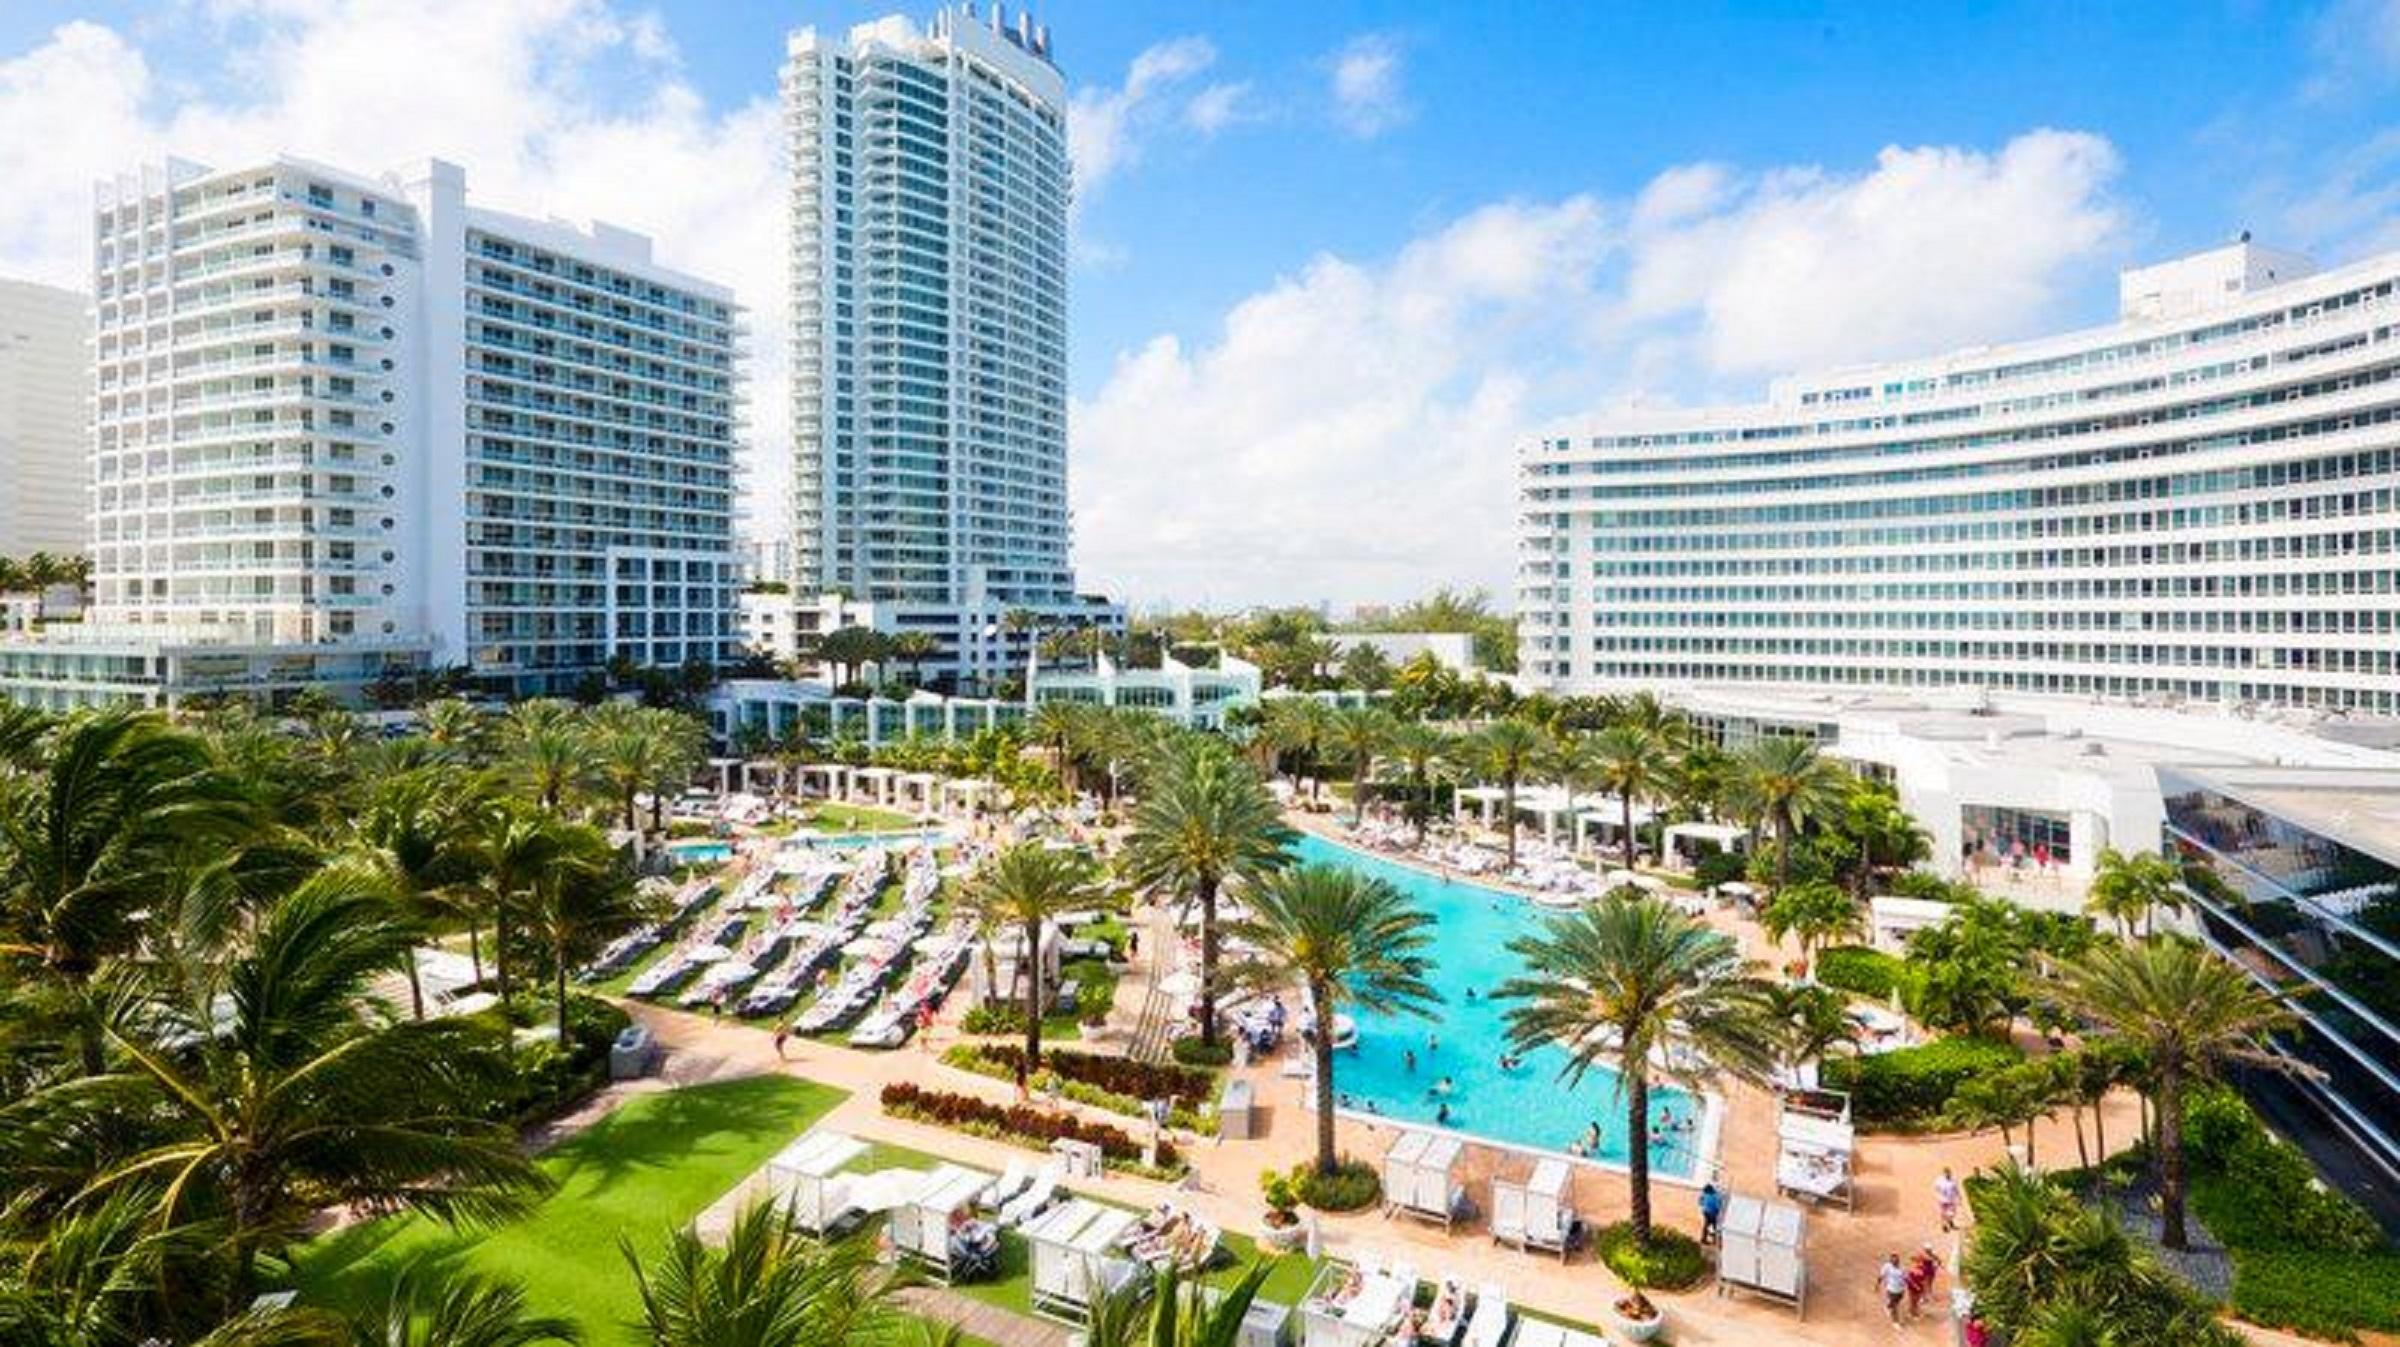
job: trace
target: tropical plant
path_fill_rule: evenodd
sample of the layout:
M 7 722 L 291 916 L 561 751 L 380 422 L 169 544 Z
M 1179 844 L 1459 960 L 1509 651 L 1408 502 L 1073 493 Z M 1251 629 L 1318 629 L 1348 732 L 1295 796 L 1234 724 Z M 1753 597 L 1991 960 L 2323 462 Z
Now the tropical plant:
M 1035 841 L 1021 843 L 999 853 L 968 881 L 961 895 L 966 910 L 994 928 L 1013 923 L 1021 931 L 1025 950 L 1021 965 L 1027 972 L 1025 997 L 1025 1056 L 1030 1070 L 1040 1070 L 1042 1021 L 1048 987 L 1042 972 L 1040 956 L 1042 930 L 1056 915 L 1092 901 L 1096 876 L 1091 862 L 1081 851 L 1056 849 Z
M 461 910 L 457 895 L 476 873 L 465 824 L 477 799 L 473 781 L 455 769 L 436 765 L 377 781 L 356 819 L 352 849 L 377 870 L 401 920 L 420 933 Z M 414 1017 L 424 1019 L 425 1005 L 419 968 L 413 950 L 405 962 Z M 480 956 L 477 952 L 475 972 L 480 977 Z
M 1655 796 L 1666 782 L 1669 748 L 1663 732 L 1638 721 L 1627 721 L 1604 728 L 1578 741 L 1573 759 L 1576 774 L 1620 801 L 1621 863 L 1630 871 L 1636 864 L 1636 837 L 1633 820 L 1634 805 Z
M 931 634 L 920 631 L 905 631 L 892 636 L 889 647 L 889 656 L 906 667 L 909 686 L 921 686 L 923 682 L 922 671 L 925 663 L 941 653 L 941 642 Z
M 1283 825 L 1273 799 L 1250 766 L 1215 740 L 1192 737 L 1175 740 L 1153 765 L 1146 788 L 1134 808 L 1120 868 L 1134 884 L 1179 892 L 1198 908 L 1200 914 L 1202 1041 L 1214 1044 L 1218 1033 L 1215 1011 L 1220 955 L 1218 901 L 1228 880 L 1252 881 L 1284 864 L 1292 831 Z
M 552 700 L 532 700 L 515 704 L 504 719 L 501 733 L 503 765 L 525 795 L 549 812 L 556 814 L 569 797 L 588 782 L 588 762 L 582 737 L 577 731 L 574 708 L 568 703 Z
M 1245 1341 L 1244 1321 L 1262 1285 L 1275 1268 L 1274 1261 L 1254 1261 L 1232 1285 L 1218 1291 L 1199 1279 L 1187 1279 L 1171 1260 L 1145 1280 L 1137 1278 L 1099 1298 L 1081 1336 L 1085 1347 L 1237 1347 Z
M 1352 826 L 1363 820 L 1370 774 L 1375 761 L 1388 744 L 1395 725 L 1389 714 L 1371 706 L 1344 707 L 1333 713 L 1326 752 L 1350 766 L 1352 790 Z
M 1626 1110 L 1632 1226 L 1637 1243 L 1650 1243 L 1649 1092 L 1654 1072 L 1695 1085 L 1701 1072 L 1762 1081 L 1775 1063 L 1779 1037 L 1770 985 L 1757 976 L 1732 939 L 1638 891 L 1621 889 L 1605 895 L 1586 910 L 1549 920 L 1540 933 L 1510 942 L 1527 970 L 1500 985 L 1510 1043 L 1520 1053 L 1555 1044 L 1567 1053 L 1560 1078 L 1572 1087 L 1598 1062 L 1613 1065 Z
M 1974 1216 L 1972 1237 L 1961 1259 L 1960 1278 L 1976 1289 L 1976 1312 L 2001 1341 L 2096 1344 L 2177 1343 L 2197 1347 L 2236 1347 L 2245 1340 L 2216 1320 L 2212 1307 L 2182 1285 L 2128 1235 L 2108 1208 L 2082 1204 L 2035 1172 L 2011 1162 L 1971 1178 L 1966 1185 Z
M 1790 735 L 1768 735 L 1752 741 L 1737 757 L 1738 792 L 1756 814 L 1773 828 L 1776 841 L 1776 885 L 1780 888 L 1789 882 L 1792 839 L 1806 823 L 1833 815 L 1841 806 L 1848 780 L 1847 771 L 1823 755 L 1812 740 Z
M 1419 721 L 1395 721 L 1382 745 L 1386 759 L 1399 767 L 1408 789 L 1404 810 L 1413 828 L 1416 842 L 1422 844 L 1426 825 L 1433 807 L 1433 786 L 1437 773 L 1445 769 L 1453 746 L 1449 736 L 1437 728 Z
M 1261 733 L 1274 755 L 1276 767 L 1280 769 L 1290 754 L 1306 765 L 1311 799 L 1316 798 L 1321 785 L 1320 758 L 1329 749 L 1335 734 L 1335 713 L 1331 707 L 1312 696 L 1279 697 L 1268 704 Z
M 1795 1078 L 1807 1063 L 1821 1060 L 1838 1047 L 1855 1044 L 1855 1029 L 1848 1016 L 1846 998 L 1831 988 L 1810 983 L 1775 984 L 1770 990 L 1769 1012 L 1778 1030 L 1778 1065 L 1786 1079 Z
M 562 825 L 547 862 L 533 873 L 523 906 L 525 930 L 547 955 L 556 1003 L 557 1044 L 562 1052 L 570 1049 L 568 979 L 572 970 L 598 956 L 608 943 L 657 916 L 656 907 L 642 896 L 620 853 L 597 831 L 584 825 Z
M 509 1080 L 505 1041 L 487 1024 L 462 1017 L 380 1024 L 360 1014 L 373 979 L 394 967 L 414 942 L 371 869 L 334 864 L 316 873 L 226 946 L 194 951 L 150 975 L 155 988 L 141 1017 L 155 1026 L 148 1041 L 112 1030 L 126 1070 L 51 1086 L 25 1099 L 0 1132 L 22 1125 L 32 1137 L 71 1135 L 107 1120 L 145 1120 L 152 1140 L 100 1167 L 76 1201 L 122 1192 L 137 1194 L 155 1231 L 212 1245 L 226 1261 L 225 1312 L 251 1302 L 258 1262 L 298 1236 L 317 1212 L 336 1207 L 416 1211 L 445 1220 L 501 1217 L 518 1211 L 542 1181 L 507 1129 L 477 1120 Z
M 1547 750 L 1548 736 L 1533 724 L 1520 719 L 1506 718 L 1495 720 L 1474 732 L 1462 748 L 1475 769 L 1488 778 L 1497 780 L 1502 788 L 1507 867 L 1514 869 L 1517 855 L 1516 797 L 1519 784 L 1532 764 Z
M 347 1347 L 531 1347 L 545 1343 L 580 1344 L 582 1332 L 572 1320 L 533 1313 L 523 1289 L 514 1283 L 491 1281 L 453 1271 L 435 1273 L 418 1263 L 404 1268 L 376 1305 L 350 1317 Z
M 2086 913 L 2115 922 L 2127 938 L 2148 927 L 2160 909 L 2178 913 L 2187 906 L 2180 885 L 2181 869 L 2158 852 L 2142 851 L 2129 854 L 2107 847 L 2097 855 L 2085 909 Z
M 1433 938 L 1432 921 L 1389 882 L 1340 865 L 1317 863 L 1277 871 L 1255 882 L 1247 894 L 1252 914 L 1235 928 L 1237 937 L 1255 953 L 1233 971 L 1239 983 L 1257 988 L 1302 986 L 1313 1009 L 1318 1173 L 1332 1175 L 1340 1165 L 1334 1142 L 1334 1018 L 1352 1006 L 1383 1014 L 1428 1012 L 1440 999 L 1425 977 L 1431 965 L 1424 952 Z
M 469 851 L 481 889 L 480 896 L 493 924 L 492 965 L 497 993 L 504 1003 L 512 996 L 511 961 L 518 921 L 527 897 L 540 875 L 557 861 L 572 827 L 555 815 L 509 796 L 492 798 L 472 814 L 467 822 Z M 468 917 L 471 944 L 475 939 L 476 915 L 470 910 Z
M 1803 971 L 1811 966 L 1814 949 L 1831 940 L 1864 935 L 1862 913 L 1852 897 L 1830 883 L 1813 881 L 1778 890 L 1759 913 L 1762 930 L 1777 943 L 1788 937 L 1797 939 Z
M 788 1209 L 762 1201 L 740 1210 L 717 1248 L 687 1226 L 670 1231 L 664 1247 L 647 1264 L 621 1236 L 620 1250 L 634 1277 L 642 1311 L 638 1329 L 650 1347 L 883 1347 L 900 1328 L 896 1275 L 875 1265 L 871 1249 L 858 1239 L 826 1243 L 813 1240 L 793 1224 Z
M 1855 845 L 1855 864 L 1851 867 L 1852 893 L 1863 904 L 1877 875 L 1890 868 L 1912 864 L 1930 857 L 1931 841 L 1922 827 L 1900 804 L 1888 786 L 1854 777 L 1832 824 Z
M 2210 1079 L 2228 1062 L 2288 1071 L 2300 1069 L 2289 1058 L 2264 1047 L 2264 1037 L 2295 1022 L 2292 1013 L 2236 965 L 2183 938 L 2162 938 L 2143 943 L 2100 945 L 2063 969 L 2055 994 L 2063 1009 L 2130 1045 L 2142 1062 L 2141 1079 L 2156 1105 L 2155 1153 L 2159 1172 L 2163 1245 L 2178 1251 L 2188 1246 L 2185 1212 L 2187 1181 L 2183 1141 L 2183 1096 L 2190 1084 Z

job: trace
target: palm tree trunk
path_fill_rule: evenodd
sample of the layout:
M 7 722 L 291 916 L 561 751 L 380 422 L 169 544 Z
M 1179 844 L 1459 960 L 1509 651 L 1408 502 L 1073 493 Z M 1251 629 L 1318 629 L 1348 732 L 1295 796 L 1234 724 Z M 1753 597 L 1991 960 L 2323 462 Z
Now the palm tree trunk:
M 493 965 L 497 994 L 504 1008 L 509 1001 L 511 988 L 507 963 L 508 924 L 504 899 L 501 908 L 495 912 L 495 932 Z
M 425 1017 L 425 1006 L 420 971 L 413 947 L 404 955 L 412 1002 L 412 1017 L 421 1022 Z
M 1635 867 L 1635 850 L 1632 817 L 1632 795 L 1629 791 L 1621 794 L 1622 813 L 1621 818 L 1621 841 L 1624 868 L 1631 872 Z
M 1219 881 L 1212 873 L 1200 876 L 1196 889 L 1201 911 L 1201 985 L 1200 992 L 1202 1016 L 1201 1042 L 1212 1049 L 1217 1042 L 1218 1031 L 1216 1009 L 1218 939 L 1216 915 Z
M 2171 1062 L 2160 1073 L 2156 1124 L 2161 1196 L 2161 1246 L 2178 1252 L 2188 1247 L 2185 1216 L 2186 1175 L 2182 1141 L 2181 1088 L 2180 1073 Z
M 1652 1216 L 1650 1197 L 1649 1138 L 1647 1062 L 1635 1065 L 1639 1055 L 1627 1054 L 1629 1060 L 1622 1063 L 1628 1103 L 1628 1174 L 1631 1198 L 1630 1221 L 1636 1244 L 1646 1247 L 1651 1240 Z
M 2110 1155 L 2105 1139 L 2104 1114 L 2107 1091 L 2103 1090 L 2092 1102 L 2095 1148 L 2099 1160 L 2104 1164 Z
M 568 1022 L 568 997 L 567 950 L 562 946 L 554 946 L 555 972 L 557 1047 L 561 1054 L 567 1054 L 571 1051 Z
M 624 796 L 626 831 L 637 838 L 637 851 L 639 836 L 641 832 L 637 802 L 638 788 L 629 785 Z
M 1788 819 L 1778 818 L 1777 823 L 1777 878 L 1776 887 L 1779 892 L 1788 886 L 1790 833 L 1790 824 Z
M 470 914 L 467 933 L 469 937 L 471 966 L 474 981 L 479 987 L 483 980 L 483 964 L 481 956 L 480 933 L 479 923 Z
M 1336 1096 L 1334 1086 L 1333 1016 L 1328 986 L 1313 982 L 1310 989 L 1316 1018 L 1313 1046 L 1315 1051 L 1317 1103 L 1317 1169 L 1320 1174 L 1330 1176 L 1336 1172 L 1334 1101 Z
M 1352 825 L 1355 829 L 1362 823 L 1368 774 L 1370 769 L 1370 760 L 1363 755 L 1358 761 L 1353 777 L 1353 815 Z
M 1044 970 L 1039 948 L 1041 922 L 1037 919 L 1025 923 L 1027 981 L 1025 1034 L 1026 1038 L 1025 1056 L 1029 1074 L 1040 1069 L 1041 1027 L 1044 992 Z
M 1517 857 L 1517 824 L 1515 812 L 1516 778 L 1514 774 L 1504 775 L 1504 825 L 1506 841 L 1506 868 L 1511 870 L 1515 868 Z
M 2079 1099 L 2072 1102 L 2070 1106 L 2078 1153 L 2079 1169 L 2089 1170 L 2091 1166 L 2091 1156 L 2086 1147 L 2085 1134 L 2082 1126 L 2083 1116 L 2083 1105 Z

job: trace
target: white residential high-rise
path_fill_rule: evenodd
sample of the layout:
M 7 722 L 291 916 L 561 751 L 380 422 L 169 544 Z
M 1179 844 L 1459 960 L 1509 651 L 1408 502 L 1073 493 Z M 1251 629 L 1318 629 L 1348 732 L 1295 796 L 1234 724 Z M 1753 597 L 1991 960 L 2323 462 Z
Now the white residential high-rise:
M 1607 414 L 1585 431 L 1528 445 L 1520 461 L 1520 669 L 1553 689 L 1778 685 L 1844 690 L 1916 688 L 2300 706 L 2390 716 L 2400 708 L 2400 253 L 2325 271 L 2248 241 L 2124 275 L 2120 323 L 2085 332 L 1781 381 L 1759 406 Z
M 496 692 L 563 692 L 618 657 L 655 665 L 734 654 L 731 519 L 735 379 L 731 293 L 654 265 L 647 240 L 620 230 L 523 219 L 467 205 L 464 172 L 438 160 L 378 180 L 282 158 L 229 172 L 172 161 L 102 185 L 96 209 L 92 556 L 95 609 L 77 633 L 0 643 L 0 691 L 49 704 L 226 690 L 270 695 L 313 684 L 354 689 L 386 675 L 459 664 Z
M 0 485 L 0 556 L 20 559 L 37 551 L 63 556 L 81 553 L 87 544 L 87 402 L 90 391 L 90 300 L 80 293 L 27 282 L 0 279 Z
M 1002 620 L 1021 608 L 1051 623 L 1121 625 L 1122 610 L 1076 593 L 1069 555 L 1066 442 L 1066 218 L 1070 188 L 1063 78 L 1051 59 L 1048 34 L 1020 12 L 1011 22 L 996 4 L 980 19 L 971 4 L 941 10 L 925 25 L 891 16 L 831 38 L 806 28 L 791 36 L 782 87 L 792 154 L 794 561 L 800 595 L 841 594 L 886 631 L 923 631 L 942 642 L 934 667 L 975 682 L 1004 672 L 1030 636 Z

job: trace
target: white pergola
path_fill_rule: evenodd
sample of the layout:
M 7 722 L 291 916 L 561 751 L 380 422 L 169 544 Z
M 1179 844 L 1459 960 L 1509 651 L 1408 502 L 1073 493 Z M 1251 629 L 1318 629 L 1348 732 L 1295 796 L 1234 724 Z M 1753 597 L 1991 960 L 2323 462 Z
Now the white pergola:
M 735 767 L 743 765 L 743 760 L 730 757 L 713 757 L 708 760 L 708 766 L 715 771 L 717 778 L 717 791 L 720 796 L 732 793 L 732 774 Z
M 888 808 L 893 805 L 895 785 L 900 773 L 891 768 L 869 766 L 852 769 L 850 798 L 854 801 L 861 790 L 871 793 L 876 804 Z
M 1739 852 L 1747 849 L 1749 838 L 1748 830 L 1738 825 L 1718 822 L 1689 822 L 1669 825 L 1662 838 L 1663 860 L 1681 859 L 1682 849 L 1679 844 L 1687 841 L 1711 843 L 1718 851 Z
M 1520 814 L 1533 816 L 1539 820 L 1544 842 L 1554 842 L 1560 820 L 1574 816 L 1578 807 L 1577 799 L 1562 787 L 1547 786 L 1519 790 L 1515 810 Z
M 995 782 L 981 778 L 958 778 L 945 782 L 945 809 L 956 808 L 970 817 L 982 811 L 987 799 L 991 798 L 998 788 Z
M 1506 793 L 1502 788 L 1491 786 L 1473 786 L 1458 789 L 1453 793 L 1454 811 L 1454 821 L 1464 818 L 1466 802 L 1472 800 L 1478 805 L 1482 824 L 1487 828 L 1494 826 L 1495 809 L 1506 799 Z
M 1597 830 L 1603 846 L 1618 845 L 1625 820 L 1622 802 L 1608 801 L 1595 808 L 1583 809 L 1576 814 L 1575 845 L 1580 852 L 1588 847 L 1588 834 Z M 1637 801 L 1631 811 L 1632 826 L 1637 831 L 1658 817 L 1651 807 Z
M 895 778 L 895 786 L 900 802 L 910 805 L 913 812 L 928 814 L 938 812 L 940 795 L 943 779 L 938 774 L 927 772 L 906 772 Z
M 849 781 L 854 769 L 844 764 L 828 762 L 803 765 L 798 770 L 798 780 L 805 794 L 805 788 L 813 778 L 822 776 L 824 783 L 822 797 L 829 800 L 841 798 L 847 795 L 849 788 Z

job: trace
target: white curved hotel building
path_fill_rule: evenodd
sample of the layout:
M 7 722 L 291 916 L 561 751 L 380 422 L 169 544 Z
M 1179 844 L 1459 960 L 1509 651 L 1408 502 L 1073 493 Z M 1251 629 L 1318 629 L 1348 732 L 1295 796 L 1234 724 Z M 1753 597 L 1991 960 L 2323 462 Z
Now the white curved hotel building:
M 1520 462 L 1521 667 L 1537 682 L 1568 692 L 1623 686 L 1759 685 L 1828 690 L 1941 689 L 2318 708 L 2370 715 L 2400 712 L 2394 545 L 2400 541 L 2400 253 L 2328 271 L 2248 241 L 2122 275 L 2120 323 L 2105 328 L 1777 382 L 1764 404 L 1714 409 L 1609 413 L 1581 434 L 1529 445 Z

